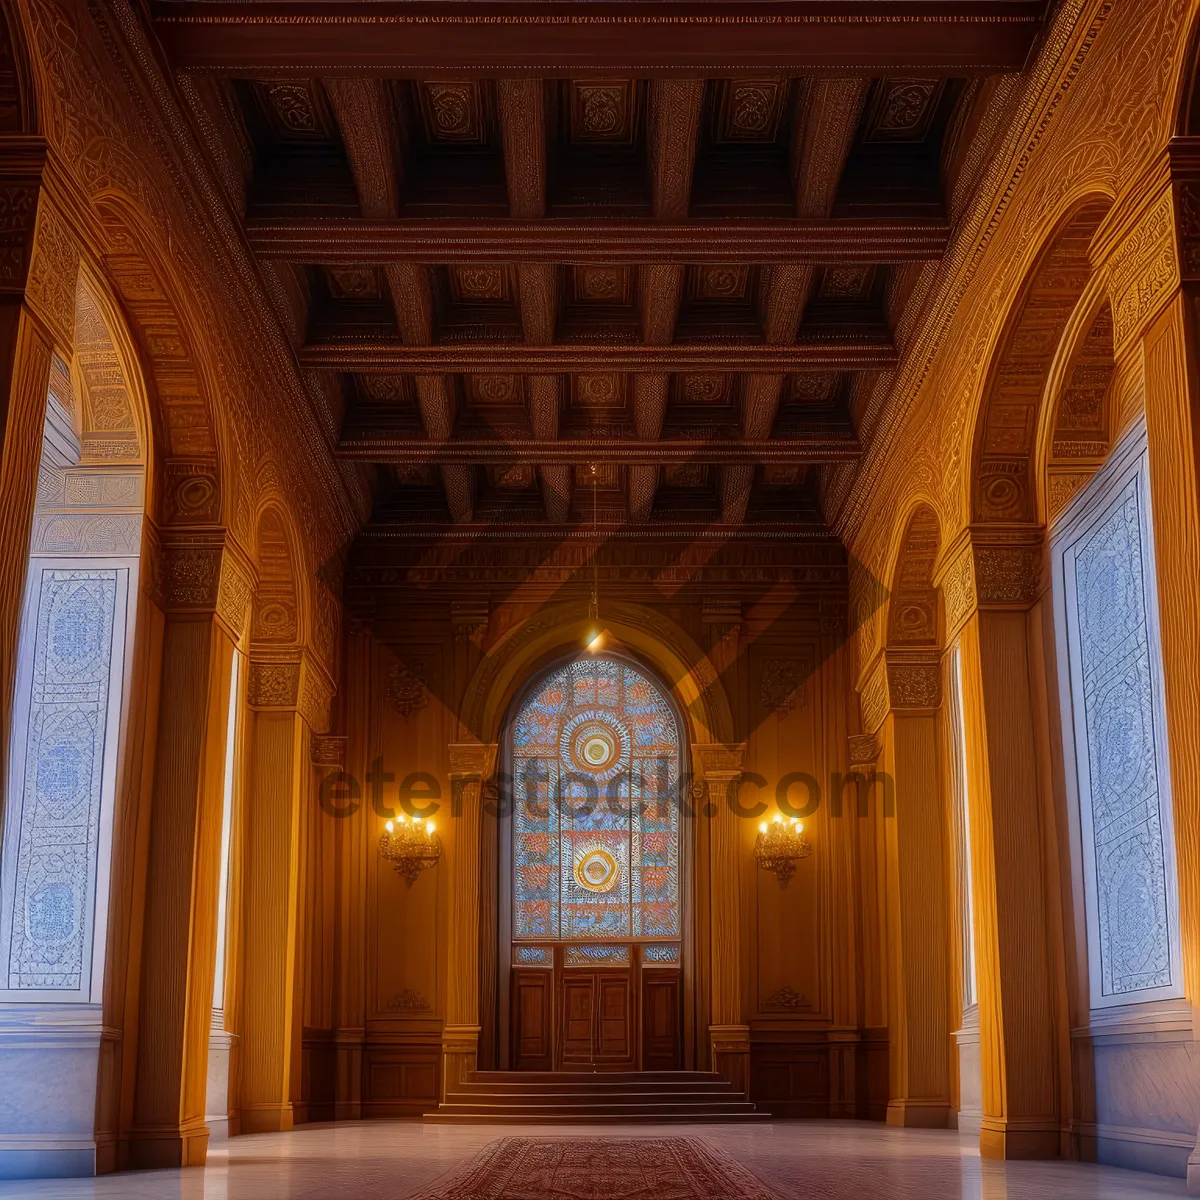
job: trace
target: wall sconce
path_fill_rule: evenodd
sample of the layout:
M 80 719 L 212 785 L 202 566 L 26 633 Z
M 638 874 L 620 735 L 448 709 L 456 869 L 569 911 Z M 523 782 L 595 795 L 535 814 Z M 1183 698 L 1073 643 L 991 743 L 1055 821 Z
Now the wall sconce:
M 441 855 L 441 844 L 435 833 L 435 827 L 432 821 L 414 818 L 410 824 L 401 813 L 396 821 L 387 821 L 384 832 L 380 837 L 379 852 L 411 886 L 420 872 L 437 865 Z
M 804 834 L 802 822 L 795 818 L 786 823 L 778 813 L 773 822 L 760 824 L 755 846 L 755 855 L 760 869 L 771 871 L 776 875 L 781 888 L 785 888 L 795 872 L 797 861 L 811 856 L 813 848 Z

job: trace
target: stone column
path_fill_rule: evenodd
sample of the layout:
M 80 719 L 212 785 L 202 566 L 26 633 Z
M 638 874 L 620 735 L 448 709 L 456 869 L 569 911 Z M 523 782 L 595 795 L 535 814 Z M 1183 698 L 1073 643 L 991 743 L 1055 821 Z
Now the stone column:
M 477 1067 L 480 1026 L 479 972 L 480 966 L 479 926 L 480 922 L 480 859 L 483 785 L 495 775 L 498 745 L 474 742 L 449 744 L 452 839 L 445 865 L 451 872 L 449 922 L 447 941 L 448 971 L 443 1045 L 441 1099 Z
M 333 967 L 333 1038 L 336 1066 L 334 1117 L 338 1120 L 353 1120 L 361 1118 L 363 1045 L 365 1037 L 366 933 L 366 868 L 369 831 L 369 799 L 366 781 L 374 748 L 374 643 L 368 630 L 354 622 L 346 634 L 345 683 L 343 719 L 347 735 L 347 770 L 355 785 L 338 806 L 345 813 L 335 821 L 331 840 L 335 859 L 336 922 L 334 932 L 335 947 Z
M 215 959 L 226 732 L 233 652 L 247 615 L 254 580 L 247 559 L 222 530 L 205 533 L 174 534 L 164 542 L 157 564 L 156 590 L 166 614 L 148 858 L 133 1128 L 129 1132 L 131 1166 L 157 1168 L 204 1165 L 209 1133 L 204 1121 L 208 1051 Z
M 935 722 L 940 698 L 940 667 L 936 649 L 889 650 L 880 656 L 864 690 L 883 699 L 864 703 L 864 726 L 869 734 L 883 714 L 880 732 L 884 772 L 892 779 L 894 812 L 883 820 L 886 877 L 889 1064 L 888 1124 L 903 1126 L 945 1127 L 950 1113 L 948 982 L 948 923 L 943 854 L 943 815 Z
M 967 529 L 947 548 L 938 580 L 945 598 L 948 638 L 960 637 L 967 761 L 972 874 L 983 1085 L 983 1114 L 980 1137 L 980 1153 L 991 1158 L 1057 1157 L 1059 1146 L 1058 1096 L 1052 1066 L 1055 1061 L 1055 1017 L 1041 833 L 1043 817 L 1035 749 L 1033 696 L 1030 678 L 1027 613 L 1040 591 L 1041 531 L 994 532 Z
M 299 857 L 303 804 L 311 770 L 308 742 L 312 725 L 324 728 L 332 688 L 314 662 L 295 651 L 282 653 L 251 649 L 247 693 L 249 713 L 245 750 L 245 826 L 243 1020 L 241 1067 L 241 1131 L 245 1133 L 285 1131 L 293 1127 L 292 1086 L 295 1023 L 303 1017 L 296 1012 L 296 971 L 300 922 Z
M 741 938 L 741 824 L 734 809 L 742 770 L 744 744 L 712 744 L 693 747 L 697 779 L 704 788 L 700 816 L 709 821 L 709 877 L 711 958 L 711 996 L 709 1042 L 712 1069 L 731 1082 L 740 1092 L 749 1093 L 750 1030 L 744 1019 Z

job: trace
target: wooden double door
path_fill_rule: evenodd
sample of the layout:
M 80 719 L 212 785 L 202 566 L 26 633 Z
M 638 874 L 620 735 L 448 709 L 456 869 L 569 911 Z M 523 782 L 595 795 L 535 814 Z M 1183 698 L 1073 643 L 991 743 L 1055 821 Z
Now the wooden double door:
M 598 962 L 588 957 L 589 948 L 552 943 L 527 952 L 525 947 L 516 947 L 511 975 L 511 1042 L 514 1070 L 672 1070 L 682 1068 L 681 976 L 679 965 L 646 962 L 643 946 L 606 947 Z

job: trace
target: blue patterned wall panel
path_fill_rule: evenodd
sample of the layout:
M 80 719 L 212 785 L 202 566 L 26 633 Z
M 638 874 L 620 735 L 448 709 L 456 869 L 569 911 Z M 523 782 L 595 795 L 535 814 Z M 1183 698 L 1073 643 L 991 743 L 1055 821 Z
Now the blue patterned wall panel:
M 61 569 L 43 568 L 34 621 L 28 721 L 14 732 L 18 751 L 24 738 L 23 770 L 18 775 L 20 786 L 7 818 L 6 849 L 16 855 L 7 872 L 12 886 L 6 978 L 8 989 L 77 992 L 86 987 L 91 951 L 90 933 L 95 904 L 106 742 L 110 735 L 110 699 L 115 641 L 124 641 L 115 624 L 124 607 L 129 572 L 122 568 Z

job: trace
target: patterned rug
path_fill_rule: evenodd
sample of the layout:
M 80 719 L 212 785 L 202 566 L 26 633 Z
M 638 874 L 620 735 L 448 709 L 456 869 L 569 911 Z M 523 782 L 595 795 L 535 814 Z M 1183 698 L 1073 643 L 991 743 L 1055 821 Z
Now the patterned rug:
M 625 1139 L 508 1137 L 492 1142 L 448 1180 L 434 1184 L 410 1200 L 778 1200 L 777 1195 L 733 1159 L 704 1139 L 685 1137 Z

